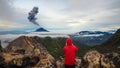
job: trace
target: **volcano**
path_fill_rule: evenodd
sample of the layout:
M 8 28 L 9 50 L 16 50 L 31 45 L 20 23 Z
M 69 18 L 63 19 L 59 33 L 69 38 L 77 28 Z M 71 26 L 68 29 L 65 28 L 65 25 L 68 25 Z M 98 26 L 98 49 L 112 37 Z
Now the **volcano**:
M 35 30 L 37 31 L 34 32 L 49 32 L 49 31 L 41 27 Z

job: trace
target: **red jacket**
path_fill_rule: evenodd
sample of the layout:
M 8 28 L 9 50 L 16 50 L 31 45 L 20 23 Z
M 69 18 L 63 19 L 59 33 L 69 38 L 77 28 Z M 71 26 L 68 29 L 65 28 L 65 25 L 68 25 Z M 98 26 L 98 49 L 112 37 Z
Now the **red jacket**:
M 64 60 L 64 64 L 67 65 L 74 65 L 75 63 L 76 53 L 78 49 L 74 44 L 73 46 L 72 40 L 73 39 L 69 38 L 66 40 L 66 44 L 63 49 L 64 53 L 64 57 L 65 55 Z

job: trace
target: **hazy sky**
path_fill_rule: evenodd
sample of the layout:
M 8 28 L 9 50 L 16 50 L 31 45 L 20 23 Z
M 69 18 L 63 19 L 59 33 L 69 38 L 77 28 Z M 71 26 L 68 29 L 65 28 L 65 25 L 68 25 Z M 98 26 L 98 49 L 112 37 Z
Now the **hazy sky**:
M 27 18 L 28 16 L 28 12 L 31 11 L 34 6 L 36 6 L 39 8 L 39 12 L 37 16 L 37 22 L 43 27 L 50 31 L 59 31 L 57 32 L 64 31 L 73 32 L 85 30 L 101 30 L 103 31 L 116 29 L 120 28 L 120 0 L 0 0 L 0 31 L 15 30 L 22 30 L 29 31 L 34 30 L 40 27 L 38 26 L 37 26 L 30 22 L 29 21 Z

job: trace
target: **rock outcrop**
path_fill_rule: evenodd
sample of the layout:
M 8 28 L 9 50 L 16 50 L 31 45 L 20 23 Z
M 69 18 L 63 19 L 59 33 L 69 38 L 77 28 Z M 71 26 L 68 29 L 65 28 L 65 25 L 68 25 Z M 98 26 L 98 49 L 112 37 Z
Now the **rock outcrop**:
M 6 46 L 7 51 L 12 52 L 14 52 L 18 50 L 26 50 L 24 51 L 29 52 L 33 50 L 35 44 L 31 41 L 29 37 L 23 36 L 20 37 L 16 39 L 11 42 L 10 43 L 7 47 Z
M 113 61 L 109 59 L 109 58 L 104 55 L 99 53 L 100 52 L 94 51 L 90 51 L 86 53 L 82 60 L 80 67 L 83 68 L 116 68 L 114 64 L 113 65 Z
M 4 52 L 0 53 L 0 59 L 1 63 L 0 61 L 0 66 L 4 68 L 17 68 L 15 67 L 20 68 L 54 68 L 55 66 L 55 60 L 54 58 L 41 43 L 37 41 L 36 40 L 29 37 L 23 36 L 20 37 L 11 42 L 7 48 L 6 47 L 7 51 L 8 52 Z
M 119 68 L 120 66 L 120 54 L 118 53 L 113 52 L 111 53 L 106 53 L 105 56 L 109 58 L 111 60 L 112 60 L 116 67 L 117 68 Z

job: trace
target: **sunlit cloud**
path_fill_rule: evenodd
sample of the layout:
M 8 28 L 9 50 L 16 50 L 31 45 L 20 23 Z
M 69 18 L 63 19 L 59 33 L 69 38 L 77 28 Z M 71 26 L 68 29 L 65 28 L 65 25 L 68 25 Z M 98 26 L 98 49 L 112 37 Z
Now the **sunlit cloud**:
M 23 28 L 27 26 L 28 25 L 23 25 L 19 23 L 12 22 L 8 21 L 0 21 L 0 27 L 3 28 Z
M 98 30 L 102 31 L 106 31 L 115 29 L 119 29 L 120 27 L 120 26 L 116 26 L 118 25 L 114 26 L 111 26 L 102 28 L 98 28 Z

